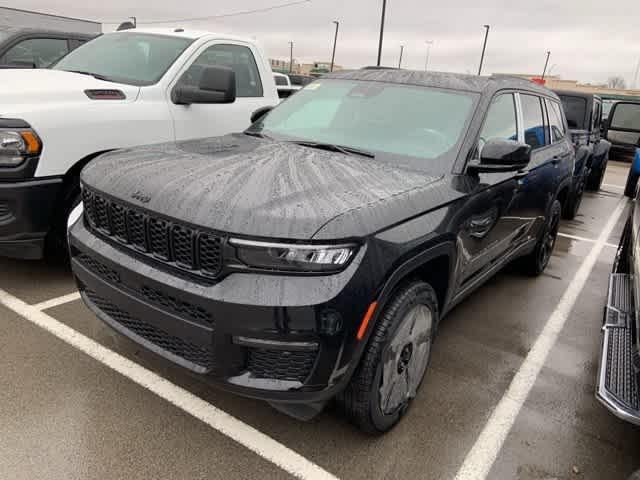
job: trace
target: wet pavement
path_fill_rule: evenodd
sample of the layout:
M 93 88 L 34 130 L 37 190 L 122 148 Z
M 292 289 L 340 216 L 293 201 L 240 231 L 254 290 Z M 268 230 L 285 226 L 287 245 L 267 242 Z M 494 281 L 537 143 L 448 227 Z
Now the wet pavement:
M 629 165 L 610 162 L 602 191 L 586 194 L 578 218 L 562 224 L 560 233 L 582 239 L 560 236 L 550 265 L 544 275 L 533 280 L 508 269 L 489 281 L 443 320 L 426 378 L 410 411 L 400 425 L 384 437 L 372 438 L 357 431 L 329 409 L 309 423 L 298 422 L 271 409 L 268 405 L 215 390 L 176 367 L 138 347 L 103 325 L 76 299 L 45 311 L 50 317 L 163 377 L 279 442 L 337 477 L 347 479 L 421 478 L 426 479 L 453 479 L 493 412 L 620 200 Z M 98 361 L 57 338 L 11 310 L 0 305 L 0 479 L 218 479 L 287 478 L 291 476 L 270 461 Z M 616 419 L 596 401 L 594 393 L 601 337 L 600 331 L 608 277 L 616 249 L 606 245 L 501 448 L 487 479 L 623 479 L 640 466 L 640 429 Z M 73 283 L 67 270 L 40 262 L 23 262 L 0 259 L 0 289 L 31 305 L 74 292 Z M 607 242 L 617 245 L 625 217 L 624 213 Z

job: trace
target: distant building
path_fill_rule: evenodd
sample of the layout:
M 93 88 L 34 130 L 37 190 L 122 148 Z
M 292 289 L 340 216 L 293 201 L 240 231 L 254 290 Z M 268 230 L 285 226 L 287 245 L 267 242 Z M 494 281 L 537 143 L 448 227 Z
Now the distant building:
M 554 75 L 546 76 L 543 83 L 541 78 L 540 75 L 528 74 L 510 74 L 520 77 L 536 81 L 538 83 L 542 83 L 548 88 L 552 89 L 576 91 L 587 93 L 592 93 L 607 96 L 614 96 L 618 95 L 627 96 L 640 96 L 640 89 L 622 89 L 610 88 L 603 84 L 580 83 L 578 80 L 569 80 L 561 79 L 560 76 Z
M 298 74 L 307 75 L 328 73 L 330 70 L 331 62 L 326 62 L 300 63 L 293 59 L 293 68 L 290 70 L 290 59 L 283 60 L 281 59 L 270 59 L 269 61 L 273 71 L 283 73 L 287 73 L 292 72 Z M 334 71 L 345 69 L 340 65 L 334 64 Z
M 87 20 L 48 14 L 5 7 L 0 7 L 0 27 L 27 28 L 94 34 L 98 34 L 102 32 L 102 24 L 98 22 Z

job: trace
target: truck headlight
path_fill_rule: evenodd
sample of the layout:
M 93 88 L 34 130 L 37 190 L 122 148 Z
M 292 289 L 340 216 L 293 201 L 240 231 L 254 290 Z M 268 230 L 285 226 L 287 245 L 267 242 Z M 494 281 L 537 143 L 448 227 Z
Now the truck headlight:
M 41 151 L 42 145 L 40 140 L 33 130 L 29 129 L 0 129 L 0 167 L 14 167 L 20 165 L 27 157 L 38 155 Z
M 344 269 L 357 250 L 357 246 L 353 244 L 343 245 L 333 245 L 293 244 L 255 241 L 231 238 L 229 243 L 236 248 L 238 257 L 242 262 L 251 267 L 273 270 L 299 272 L 335 272 Z

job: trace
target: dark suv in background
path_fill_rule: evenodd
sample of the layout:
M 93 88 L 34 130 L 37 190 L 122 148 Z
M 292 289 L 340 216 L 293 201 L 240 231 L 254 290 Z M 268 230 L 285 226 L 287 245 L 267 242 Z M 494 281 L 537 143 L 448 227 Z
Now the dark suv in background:
M 30 29 L 18 29 L 0 26 L 0 68 L 47 68 L 59 60 L 68 53 L 96 36 L 87 34 Z
M 450 310 L 509 262 L 516 261 L 523 271 L 537 276 L 546 268 L 554 247 L 563 203 L 567 201 L 574 167 L 574 152 L 557 95 L 529 81 L 507 77 L 484 77 L 411 71 L 370 69 L 327 74 L 266 114 L 264 109 L 247 132 L 222 137 L 130 149 L 106 154 L 87 166 L 81 175 L 83 205 L 76 210 L 69 234 L 72 268 L 84 301 L 104 322 L 139 344 L 234 393 L 262 399 L 297 418 L 310 418 L 335 396 L 342 411 L 359 427 L 375 434 L 392 428 L 407 410 L 425 375 L 439 321 Z
M 597 95 L 581 92 L 555 90 L 562 101 L 571 135 L 576 151 L 576 170 L 584 173 L 581 184 L 576 185 L 574 189 L 581 195 L 584 188 L 596 191 L 600 189 L 608 161 L 611 143 L 602 138 L 603 123 L 602 116 L 602 99 Z

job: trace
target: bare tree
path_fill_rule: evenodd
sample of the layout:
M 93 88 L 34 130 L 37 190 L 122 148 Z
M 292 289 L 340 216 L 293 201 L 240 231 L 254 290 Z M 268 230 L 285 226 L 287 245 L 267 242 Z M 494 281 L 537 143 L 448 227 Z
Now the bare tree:
M 626 88 L 626 83 L 623 77 L 619 76 L 611 76 L 613 77 L 609 77 L 607 81 L 607 85 L 609 88 L 624 89 Z

